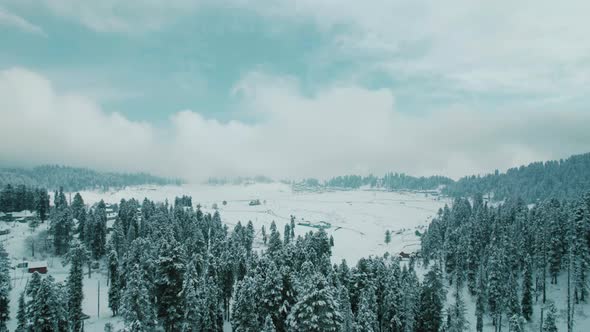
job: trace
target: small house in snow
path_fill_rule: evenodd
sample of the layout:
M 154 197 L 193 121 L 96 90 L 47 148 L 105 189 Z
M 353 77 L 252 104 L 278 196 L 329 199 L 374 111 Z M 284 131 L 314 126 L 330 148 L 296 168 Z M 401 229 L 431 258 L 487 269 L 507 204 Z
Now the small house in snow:
M 408 253 L 406 253 L 402 251 L 402 252 L 399 253 L 399 257 L 403 259 L 408 259 L 412 256 Z
M 27 269 L 28 273 L 32 273 L 37 272 L 41 274 L 46 274 L 48 270 L 47 267 L 47 262 L 45 261 L 39 261 L 37 262 L 29 262 L 27 266 Z

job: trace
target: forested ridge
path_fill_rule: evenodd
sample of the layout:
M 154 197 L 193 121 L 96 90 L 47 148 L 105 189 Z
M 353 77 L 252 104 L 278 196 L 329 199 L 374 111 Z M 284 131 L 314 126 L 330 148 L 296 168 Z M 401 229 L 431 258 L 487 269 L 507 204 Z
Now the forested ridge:
M 590 153 L 571 156 L 566 159 L 534 162 L 527 165 L 511 168 L 504 173 L 497 171 L 482 176 L 478 175 L 466 176 L 456 181 L 443 176 L 416 177 L 402 173 L 388 173 L 381 177 L 372 175 L 367 176 L 353 175 L 337 176 L 323 182 L 312 178 L 304 180 L 299 184 L 310 187 L 319 187 L 349 189 L 357 189 L 363 186 L 393 190 L 430 190 L 441 189 L 442 193 L 451 197 L 470 197 L 482 193 L 496 202 L 508 199 L 522 198 L 526 203 L 535 203 L 549 198 L 568 199 L 574 199 L 590 189 Z
M 575 155 L 565 159 L 542 162 L 533 162 L 526 166 L 512 168 L 503 173 L 498 171 L 482 176 L 468 176 L 448 185 L 443 189 L 443 193 L 456 197 L 470 197 L 478 193 L 491 193 L 496 201 L 519 197 L 528 203 L 532 203 L 549 198 L 568 199 L 574 199 L 590 189 L 590 153 L 585 154 Z
M 0 188 L 10 183 L 12 186 L 23 185 L 35 188 L 45 188 L 49 190 L 55 190 L 62 187 L 67 191 L 75 191 L 98 188 L 102 189 L 115 188 L 121 188 L 127 186 L 151 184 L 159 185 L 174 184 L 179 184 L 183 181 L 176 179 L 168 179 L 155 176 L 144 173 L 123 173 L 101 172 L 96 171 L 85 168 L 78 168 L 63 166 L 49 165 L 29 169 L 23 168 L 4 168 L 0 169 Z

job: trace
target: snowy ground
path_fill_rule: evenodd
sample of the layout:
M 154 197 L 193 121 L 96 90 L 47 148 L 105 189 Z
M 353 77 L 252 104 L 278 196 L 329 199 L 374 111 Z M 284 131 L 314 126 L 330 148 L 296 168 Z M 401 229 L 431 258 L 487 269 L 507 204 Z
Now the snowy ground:
M 22 261 L 37 261 L 46 260 L 48 264 L 48 274 L 52 275 L 57 281 L 63 281 L 67 278 L 69 267 L 64 267 L 60 258 L 49 255 L 43 252 L 43 241 L 36 241 L 35 257 L 32 254 L 29 239 L 30 235 L 37 235 L 47 230 L 47 223 L 43 224 L 33 233 L 26 223 L 10 223 L 0 222 L 0 229 L 10 228 L 10 234 L 0 236 L 0 241 L 2 241 L 9 255 L 13 266 Z M 83 312 L 91 317 L 85 321 L 85 331 L 103 331 L 105 322 L 110 322 L 116 327 L 123 327 L 122 323 L 119 318 L 113 318 L 107 304 L 108 290 L 106 273 L 94 270 L 90 279 L 86 273 L 83 282 L 84 291 Z M 11 319 L 8 323 L 9 331 L 15 331 L 17 322 L 16 317 L 18 305 L 18 298 L 25 288 L 31 275 L 21 269 L 13 269 L 12 275 L 11 308 Z M 100 284 L 100 296 L 99 293 L 99 282 Z
M 86 203 L 91 204 L 103 199 L 108 203 L 117 203 L 122 199 L 136 198 L 141 201 L 145 197 L 157 201 L 173 201 L 176 196 L 189 195 L 193 197 L 193 204 L 201 203 L 204 211 L 212 212 L 214 202 L 218 205 L 223 222 L 233 225 L 242 220 L 244 224 L 250 219 L 259 233 L 262 224 L 268 228 L 274 219 L 281 233 L 291 214 L 310 222 L 327 221 L 333 225 L 327 232 L 335 238 L 333 259 L 335 263 L 344 258 L 353 266 L 359 258 L 371 255 L 381 255 L 387 252 L 395 254 L 401 251 L 412 252 L 419 248 L 419 239 L 415 234 L 416 230 L 422 232 L 436 213 L 447 201 L 423 194 L 362 190 L 321 192 L 292 192 L 288 185 L 274 183 L 257 185 L 134 187 L 119 191 L 107 192 L 90 191 L 81 193 Z M 60 282 L 67 277 L 67 267 L 63 267 L 59 259 L 43 253 L 43 241 L 37 241 L 35 258 L 31 257 L 31 245 L 27 239 L 33 234 L 26 223 L 10 223 L 0 222 L 0 229 L 10 228 L 10 234 L 0 236 L 13 263 L 24 260 L 48 260 L 50 273 Z M 86 275 L 84 279 L 84 312 L 91 317 L 85 323 L 85 331 L 103 331 L 104 323 L 111 322 L 117 327 L 123 326 L 119 318 L 112 318 L 107 303 L 107 293 L 106 274 L 94 271 L 90 280 Z M 13 289 L 11 293 L 11 320 L 8 325 L 11 331 L 16 327 L 17 300 L 27 283 L 29 274 L 14 270 L 13 275 Z M 562 276 L 557 286 L 549 285 L 548 296 L 555 300 L 560 316 L 558 323 L 559 331 L 565 331 L 565 281 Z M 582 326 L 590 326 L 590 318 L 586 313 L 588 306 L 576 306 L 575 326 L 574 331 L 590 331 Z M 466 315 L 471 324 L 469 331 L 475 330 L 475 304 L 465 292 L 467 307 Z M 533 322 L 527 326 L 527 331 L 539 331 L 540 305 L 535 305 Z M 384 244 L 385 230 L 392 230 L 392 242 L 388 245 Z M 301 234 L 315 229 L 297 225 L 296 233 Z M 47 231 L 47 223 L 35 230 L 35 236 Z M 493 331 L 490 321 L 486 319 L 483 331 Z M 249 206 L 249 201 L 258 199 L 263 203 L 258 206 Z M 100 281 L 100 296 L 98 296 L 98 285 Z M 452 291 L 448 296 L 452 304 Z M 227 205 L 222 205 L 223 200 L 227 201 Z M 508 327 L 504 325 L 503 329 L 507 331 Z

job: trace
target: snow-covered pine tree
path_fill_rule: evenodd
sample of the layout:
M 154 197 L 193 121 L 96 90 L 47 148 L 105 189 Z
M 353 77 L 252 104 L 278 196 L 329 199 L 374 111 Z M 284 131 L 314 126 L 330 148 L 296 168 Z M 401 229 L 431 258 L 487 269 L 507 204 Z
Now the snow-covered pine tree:
M 449 320 L 448 322 L 446 331 L 451 332 L 462 332 L 468 330 L 469 324 L 466 318 L 466 309 L 464 301 L 461 295 L 461 289 L 455 289 L 454 296 L 455 300 L 453 304 L 448 311 Z
M 267 315 L 265 319 L 265 322 L 262 330 L 260 331 L 263 332 L 276 332 L 276 329 L 272 319 L 270 315 Z
M 572 214 L 572 221 L 574 229 L 571 240 L 573 259 L 574 257 L 573 268 L 574 300 L 576 304 L 580 302 L 586 302 L 588 295 L 588 270 L 590 267 L 590 249 L 587 236 L 590 231 L 590 211 L 588 211 L 584 200 L 577 203 L 573 213 Z
M 436 266 L 426 274 L 421 288 L 418 309 L 417 308 L 415 331 L 418 332 L 438 332 L 442 324 L 443 307 L 445 302 L 445 292 L 441 274 Z
M 121 314 L 129 331 L 137 332 L 142 331 L 150 331 L 154 329 L 156 325 L 156 313 L 155 309 L 150 301 L 149 291 L 143 276 L 143 272 L 140 266 L 137 264 L 130 267 L 125 289 L 123 294 L 121 306 Z
M 121 295 L 120 278 L 118 257 L 117 252 L 113 249 L 111 249 L 108 258 L 109 282 L 108 300 L 108 304 L 114 316 L 118 315 L 119 307 L 120 307 Z
M 38 288 L 34 295 L 31 311 L 30 312 L 31 326 L 34 326 L 35 331 L 47 332 L 58 331 L 59 325 L 59 315 L 58 311 L 59 309 L 56 305 L 57 301 L 55 291 L 55 287 L 53 283 L 53 278 L 50 276 L 41 280 Z
M 522 311 L 522 315 L 525 320 L 530 321 L 531 317 L 533 313 L 533 293 L 532 264 L 531 258 L 528 254 L 525 260 L 525 268 L 523 276 L 522 297 L 521 305 Z
M 50 230 L 53 235 L 53 241 L 55 253 L 57 255 L 62 255 L 66 253 L 69 248 L 69 244 L 72 238 L 73 234 L 73 221 L 72 214 L 70 209 L 67 205 L 67 203 L 59 203 L 60 208 L 56 208 L 51 218 L 51 226 Z M 65 196 L 63 199 L 65 200 Z
M 259 332 L 263 323 L 260 315 L 259 296 L 257 286 L 257 282 L 254 277 L 247 276 L 239 282 L 236 289 L 235 301 L 233 307 L 231 317 L 232 328 L 236 332 Z
M 355 332 L 374 332 L 378 331 L 379 326 L 377 318 L 376 309 L 376 297 L 374 287 L 372 284 L 368 284 L 364 287 L 360 301 L 359 308 L 356 314 L 355 321 Z
M 546 305 L 546 309 L 545 310 L 547 313 L 543 322 L 542 331 L 543 332 L 557 332 L 558 330 L 556 324 L 556 315 L 557 315 L 555 306 L 553 302 L 552 301 L 548 301 Z
M 279 252 L 282 247 L 282 242 L 280 237 L 280 233 L 277 231 L 277 227 L 274 221 L 271 224 L 270 229 L 270 233 L 268 243 L 268 251 L 271 255 L 272 254 Z
M 79 235 L 79 238 L 82 239 L 84 238 L 84 230 L 86 218 L 86 210 L 84 201 L 80 193 L 76 193 L 74 197 L 71 205 L 72 213 L 73 218 L 77 220 L 78 224 L 76 231 Z
M 165 331 L 176 331 L 180 330 L 184 315 L 183 310 L 184 310 L 183 299 L 180 295 L 183 287 L 183 276 L 185 272 L 185 256 L 184 251 L 179 243 L 172 237 L 169 239 L 163 238 L 159 251 L 159 257 L 157 261 L 157 270 L 155 283 L 156 287 L 157 305 L 158 317 L 163 323 Z
M 69 310 L 68 314 L 70 325 L 70 329 L 73 331 L 81 331 L 82 327 L 82 303 L 84 295 L 83 292 L 83 265 L 88 258 L 88 253 L 86 249 L 78 240 L 71 241 L 71 246 L 66 260 L 70 265 L 70 270 L 67 281 L 68 310 Z
M 486 294 L 486 290 L 485 285 L 486 285 L 484 271 L 484 266 L 481 262 L 478 270 L 476 288 L 477 288 L 475 313 L 476 317 L 476 332 L 483 332 L 483 317 L 485 313 Z
M 512 332 L 524 332 L 524 325 L 526 321 L 523 317 L 516 315 L 514 315 L 510 317 L 509 324 L 509 331 Z
M 16 332 L 25 332 L 27 331 L 28 323 L 28 319 L 26 310 L 26 306 L 24 292 L 22 292 L 19 297 L 17 316 L 17 327 L 15 331 Z
M 519 287 L 517 279 L 513 272 L 509 272 L 509 277 L 507 281 L 507 317 L 515 316 L 520 317 L 522 314 L 518 293 L 518 289 Z
M 7 253 L 4 247 L 3 243 L 0 243 L 0 331 L 7 331 L 6 323 L 10 318 L 10 311 L 9 307 L 10 299 L 10 292 L 12 288 L 11 284 L 10 271 L 9 269 L 10 265 L 10 261 Z
M 283 282 L 282 277 L 274 261 L 270 260 L 266 263 L 267 268 L 264 274 L 264 279 L 259 287 L 262 293 L 261 299 L 265 312 L 269 314 L 273 321 L 280 321 L 280 309 L 283 302 L 282 295 L 282 291 Z M 263 257 L 264 260 L 269 258 Z
M 338 331 L 342 322 L 342 318 L 338 308 L 338 304 L 335 298 L 333 288 L 326 281 L 322 275 L 315 273 L 311 279 L 307 280 L 308 287 L 303 288 L 304 292 L 298 294 L 298 301 L 293 307 L 287 319 L 288 330 L 296 332 L 315 332 L 326 331 L 324 332 Z
M 339 299 L 338 297 L 339 307 L 339 311 L 342 316 L 342 322 L 338 331 L 339 332 L 354 332 L 354 317 L 352 312 L 351 307 L 348 291 L 345 287 L 341 286 L 338 289 Z
M 199 278 L 193 261 L 188 263 L 183 280 L 183 286 L 182 293 L 184 305 L 184 316 L 182 330 L 184 332 L 193 332 L 200 331 L 201 315 L 202 303 L 202 299 L 197 297 L 197 287 Z

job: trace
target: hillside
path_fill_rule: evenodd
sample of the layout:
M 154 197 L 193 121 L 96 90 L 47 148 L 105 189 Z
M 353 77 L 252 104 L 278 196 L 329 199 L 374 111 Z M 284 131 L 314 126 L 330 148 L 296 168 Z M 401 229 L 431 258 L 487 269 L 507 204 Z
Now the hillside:
M 176 179 L 168 179 L 144 173 L 122 173 L 100 172 L 84 168 L 78 168 L 63 166 L 48 165 L 36 167 L 31 169 L 21 168 L 6 168 L 0 169 L 0 187 L 4 187 L 6 184 L 17 185 L 23 184 L 29 187 L 41 187 L 50 190 L 54 190 L 62 186 L 67 191 L 76 191 L 85 189 L 104 188 L 121 188 L 127 186 L 151 184 L 161 185 L 172 184 L 179 184 L 183 181 Z
M 519 197 L 529 203 L 535 202 L 549 198 L 570 199 L 578 197 L 590 189 L 590 153 L 572 156 L 566 159 L 541 162 L 533 162 L 528 165 L 508 169 L 506 173 L 495 172 L 484 176 L 468 176 L 449 184 L 443 189 L 443 193 L 455 197 L 470 197 L 477 193 L 491 194 L 494 200 L 503 200 L 509 198 Z

